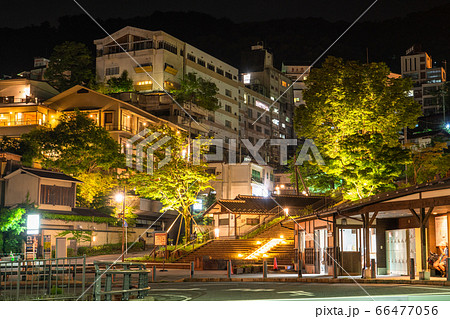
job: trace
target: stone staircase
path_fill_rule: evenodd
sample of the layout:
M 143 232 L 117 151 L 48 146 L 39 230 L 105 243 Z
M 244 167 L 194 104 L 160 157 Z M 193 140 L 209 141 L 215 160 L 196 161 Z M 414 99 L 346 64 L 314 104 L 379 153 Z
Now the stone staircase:
M 267 252 L 265 258 L 271 265 L 276 256 L 278 265 L 291 265 L 295 257 L 294 248 L 294 239 L 293 241 L 294 231 L 289 228 L 293 228 L 293 224 L 285 221 L 284 219 L 283 224 L 288 224 L 288 228 L 282 227 L 280 223 L 276 223 L 253 238 L 249 239 L 219 239 L 213 240 L 206 244 L 198 248 L 186 255 L 181 257 L 176 261 L 184 263 L 194 261 L 198 257 L 208 256 L 212 259 L 237 260 L 242 260 L 263 245 L 273 238 L 283 238 L 284 242 L 277 245 Z M 263 260 L 254 260 L 257 264 Z

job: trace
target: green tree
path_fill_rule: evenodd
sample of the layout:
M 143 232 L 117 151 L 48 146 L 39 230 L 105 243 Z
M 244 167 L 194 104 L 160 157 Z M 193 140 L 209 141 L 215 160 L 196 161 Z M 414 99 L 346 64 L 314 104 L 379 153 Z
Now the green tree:
M 2 208 L 0 211 L 0 247 L 2 253 L 17 252 L 21 251 L 22 247 L 23 239 L 22 235 L 25 229 L 26 216 L 26 212 L 25 208 L 13 208 L 15 209 Z
M 76 240 L 78 244 L 79 243 L 84 242 L 91 242 L 92 238 L 92 231 L 90 230 L 66 230 L 64 231 L 59 233 L 56 235 L 60 237 L 64 237 L 68 235 L 72 236 L 67 239 L 69 240 Z
M 132 79 L 128 77 L 128 73 L 125 69 L 120 76 L 121 77 L 112 77 L 107 81 L 108 89 L 109 93 L 114 93 L 127 92 L 134 91 L 133 85 L 133 81 Z
M 434 142 L 426 147 L 418 147 L 415 145 L 409 145 L 412 149 L 412 163 L 408 167 L 407 175 L 412 184 L 418 184 L 433 180 L 437 177 L 445 177 L 450 169 L 450 154 L 444 152 L 448 147 L 446 142 Z
M 64 43 L 56 46 L 53 50 L 48 67 L 45 73 L 46 80 L 56 88 L 61 91 L 66 90 L 76 85 L 92 86 L 95 80 L 94 65 L 94 59 L 85 44 L 74 42 L 64 42 Z
M 187 241 L 190 237 L 191 220 L 192 218 L 191 207 L 196 201 L 199 193 L 211 187 L 210 182 L 215 176 L 206 172 L 207 164 L 201 159 L 198 163 L 194 163 L 185 156 L 186 152 L 186 134 L 177 131 L 164 124 L 163 126 L 151 128 L 149 135 L 155 132 L 162 133 L 156 142 L 166 137 L 170 138 L 164 145 L 164 147 L 157 149 L 154 153 L 154 170 L 151 175 L 146 172 L 135 172 L 130 178 L 129 183 L 135 189 L 136 193 L 143 197 L 161 202 L 163 206 L 161 212 L 172 210 L 176 211 L 183 216 L 185 227 L 185 237 Z M 166 156 L 170 156 L 170 161 L 161 167 L 157 166 Z M 206 152 L 207 145 L 200 146 L 200 153 Z
M 324 166 L 319 166 L 320 170 L 338 181 L 342 179 L 342 187 L 344 198 L 355 199 L 370 196 L 376 192 L 394 187 L 394 181 L 402 172 L 403 165 L 410 161 L 410 152 L 401 146 L 398 132 L 405 127 L 413 127 L 421 113 L 420 105 L 406 94 L 411 88 L 410 79 L 394 78 L 390 77 L 390 69 L 383 63 L 360 64 L 354 61 L 345 62 L 340 58 L 328 57 L 321 68 L 313 69 L 306 81 L 307 88 L 304 92 L 305 105 L 296 108 L 294 124 L 299 136 L 313 139 L 326 163 Z
M 22 157 L 21 160 L 24 166 L 31 166 L 33 159 L 37 154 L 37 150 L 34 146 L 34 143 L 30 143 L 30 141 L 21 139 L 13 138 L 7 136 L 3 136 L 0 140 L 0 151 L 7 152 L 19 155 Z
M 78 186 L 78 202 L 86 206 L 96 208 L 94 204 L 97 198 L 106 196 L 112 188 L 116 186 L 114 175 L 117 168 L 123 168 L 125 163 L 123 154 L 121 154 L 119 144 L 110 137 L 108 131 L 98 125 L 84 113 L 77 112 L 63 114 L 59 119 L 59 123 L 54 127 L 39 127 L 22 136 L 23 140 L 37 149 L 35 160 L 41 161 L 42 166 L 49 169 L 55 169 L 80 179 L 84 183 Z
M 188 103 L 191 107 L 193 104 L 208 110 L 213 111 L 219 109 L 218 100 L 216 96 L 219 90 L 214 82 L 199 77 L 194 73 L 187 73 L 181 81 L 180 88 L 171 92 L 177 102 L 182 103 Z

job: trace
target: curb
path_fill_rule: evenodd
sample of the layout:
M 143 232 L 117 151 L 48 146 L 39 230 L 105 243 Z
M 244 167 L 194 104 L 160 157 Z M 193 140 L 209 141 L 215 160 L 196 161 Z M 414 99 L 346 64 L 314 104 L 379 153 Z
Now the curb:
M 338 284 L 341 283 L 353 283 L 355 282 L 365 284 L 400 284 L 423 285 L 446 286 L 450 286 L 450 281 L 433 281 L 411 280 L 400 280 L 378 279 L 357 279 L 353 280 L 348 278 L 336 279 L 314 278 L 183 278 L 185 279 L 180 279 L 174 282 L 287 282 L 310 283 Z

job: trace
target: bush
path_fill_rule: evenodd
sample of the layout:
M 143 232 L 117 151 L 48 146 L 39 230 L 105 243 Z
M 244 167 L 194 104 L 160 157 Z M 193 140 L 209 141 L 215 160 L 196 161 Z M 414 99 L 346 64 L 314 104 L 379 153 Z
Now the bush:
M 107 244 L 96 246 L 88 247 L 90 246 L 83 246 L 78 248 L 77 255 L 82 256 L 82 255 L 91 256 L 114 254 L 121 253 L 122 251 L 122 245 L 121 243 L 118 243 L 114 244 Z M 143 248 L 143 243 L 139 242 L 137 242 L 128 250 L 129 252 L 142 250 Z

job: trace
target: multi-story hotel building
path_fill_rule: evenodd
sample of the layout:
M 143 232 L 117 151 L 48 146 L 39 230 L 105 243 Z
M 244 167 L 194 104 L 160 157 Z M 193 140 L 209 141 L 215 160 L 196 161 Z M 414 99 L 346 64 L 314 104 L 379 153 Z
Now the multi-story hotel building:
M 440 92 L 446 80 L 446 70 L 441 67 L 433 66 L 432 58 L 425 52 L 423 52 L 419 46 L 415 45 L 406 51 L 405 55 L 401 57 L 401 73 L 404 78 L 410 78 L 413 83 L 413 89 L 411 94 L 418 103 L 422 105 L 423 117 L 419 119 L 419 125 L 420 129 L 432 130 L 441 129 L 444 124 L 444 112 L 448 114 L 448 107 L 445 111 L 444 101 Z
M 305 81 L 309 75 L 310 71 L 310 67 L 308 65 L 284 64 L 283 62 L 281 71 L 291 80 L 293 84 L 292 88 L 293 92 L 294 106 L 298 106 L 305 103 L 303 99 L 303 90 L 306 89 Z
M 93 41 L 97 49 L 97 56 L 96 60 L 97 72 L 100 80 L 106 81 L 113 76 L 119 76 L 125 69 L 133 81 L 137 94 L 121 94 L 120 97 L 156 115 L 169 120 L 191 131 L 192 138 L 200 134 L 223 139 L 225 152 L 228 148 L 229 139 L 237 139 L 239 127 L 239 114 L 238 69 L 162 31 L 150 31 L 128 26 L 110 35 L 128 52 L 125 52 L 109 37 Z M 219 90 L 217 96 L 220 108 L 214 112 L 209 111 L 195 106 L 187 105 L 182 106 L 185 110 L 175 103 L 170 96 L 160 95 L 179 87 L 180 81 L 187 73 L 193 73 L 216 84 Z

